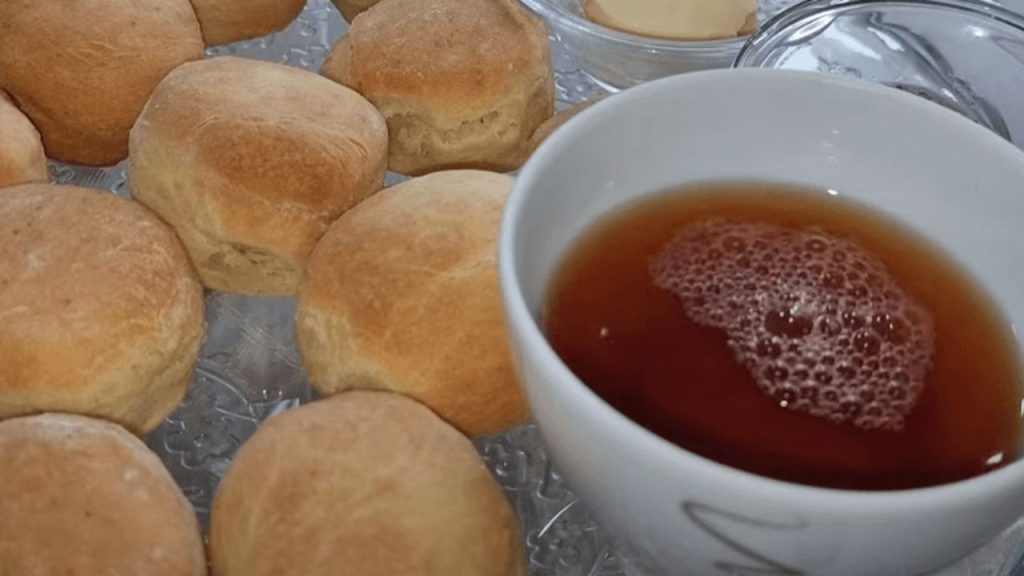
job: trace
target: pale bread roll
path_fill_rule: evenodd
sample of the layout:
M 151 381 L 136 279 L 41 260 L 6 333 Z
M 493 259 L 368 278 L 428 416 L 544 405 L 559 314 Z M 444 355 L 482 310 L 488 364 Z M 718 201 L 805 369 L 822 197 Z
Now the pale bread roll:
M 0 189 L 0 328 L 0 418 L 49 411 L 78 413 L 117 421 L 139 435 L 154 429 L 179 403 L 186 392 L 204 334 L 202 289 L 183 248 L 169 227 L 137 203 L 95 190 L 44 184 L 31 184 Z
M 28 118 L 17 109 L 4 93 L 0 92 L 0 187 L 33 182 L 46 182 L 49 178 L 46 158 L 39 134 Z
M 348 22 L 352 22 L 355 17 L 364 11 L 368 9 L 381 0 L 331 0 L 342 15 Z
M 515 515 L 470 442 L 423 406 L 407 398 L 383 392 L 353 392 L 309 404 L 269 419 L 242 448 L 218 489 L 211 517 L 210 550 L 213 572 L 218 576 L 336 576 L 340 574 L 384 576 L 525 576 L 524 557 Z
M 127 155 L 129 130 L 155 87 L 170 70 L 184 62 L 201 58 L 204 46 L 198 22 L 189 0 L 3 0 L 0 4 L 0 88 L 8 93 L 41 133 L 48 157 L 67 162 L 91 165 L 110 165 L 122 160 Z
M 495 261 L 496 239 L 505 198 L 513 180 L 508 176 L 478 171 L 449 171 L 417 178 L 383 191 L 348 212 L 331 227 L 311 257 L 297 312 L 297 341 L 312 384 L 324 395 L 355 389 L 385 389 L 408 395 L 430 406 L 440 416 L 470 436 L 491 433 L 525 421 L 527 411 L 510 358 Z
M 543 24 L 513 0 L 384 0 L 358 16 L 347 34 L 332 50 L 322 68 L 322 74 L 356 90 L 372 101 L 387 119 L 391 139 L 390 170 L 413 175 L 451 168 L 478 168 L 505 172 L 517 168 L 527 157 L 527 140 L 536 128 L 553 113 L 554 83 L 546 31 Z
M 305 0 L 191 0 L 199 20 L 206 45 L 219 45 L 262 36 L 284 29 L 299 15 L 305 4 Z
M 185 65 L 172 72 L 159 86 L 131 133 L 130 182 L 134 197 L 157 213 L 177 230 L 207 286 L 216 290 L 261 295 L 290 295 L 296 292 L 309 254 L 329 225 L 345 211 L 381 188 L 386 170 L 387 130 L 382 116 L 360 94 L 307 71 L 279 64 L 229 57 L 221 57 Z
M 74 415 L 48 414 L 0 421 L 0 532 L 0 574 L 15 576 L 203 576 L 207 574 L 203 543 L 194 511 L 158 458 L 139 440 L 115 424 Z
M 578 103 L 557 113 L 546 121 L 533 133 L 528 142 L 528 151 L 531 156 L 541 144 L 559 128 L 573 118 L 595 104 L 606 98 L 609 95 L 602 95 L 589 100 Z

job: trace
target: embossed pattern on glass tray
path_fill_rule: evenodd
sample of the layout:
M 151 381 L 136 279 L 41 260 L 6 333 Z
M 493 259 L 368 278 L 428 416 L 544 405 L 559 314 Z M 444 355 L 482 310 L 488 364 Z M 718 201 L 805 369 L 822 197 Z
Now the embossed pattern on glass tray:
M 147 439 L 148 445 L 159 454 L 195 507 L 204 525 L 208 522 L 209 508 L 217 485 L 238 449 L 265 418 L 313 399 L 292 337 L 295 302 L 290 299 L 260 299 L 210 292 L 206 298 L 209 335 L 186 401 Z M 547 458 L 535 427 L 524 426 L 493 437 L 477 439 L 477 447 L 518 514 L 522 526 L 531 576 L 621 576 L 628 560 L 581 505 L 566 482 Z M 344 32 L 345 24 L 328 0 L 311 0 L 300 18 L 285 31 L 269 37 L 208 50 L 209 55 L 230 54 L 285 63 L 316 71 L 334 40 Z M 942 572 L 942 576 L 1009 576 L 1024 547 L 1024 525 L 1020 524 L 960 564 Z M 50 170 L 55 181 L 103 189 L 127 197 L 130 193 L 125 180 L 125 163 L 101 170 L 53 163 Z M 560 108 L 602 93 L 600 89 L 575 67 L 570 57 L 556 47 L 554 55 Z M 794 0 L 763 0 L 763 6 L 773 12 Z M 642 567 L 631 566 L 631 572 L 642 573 Z M 391 174 L 389 184 L 401 179 Z

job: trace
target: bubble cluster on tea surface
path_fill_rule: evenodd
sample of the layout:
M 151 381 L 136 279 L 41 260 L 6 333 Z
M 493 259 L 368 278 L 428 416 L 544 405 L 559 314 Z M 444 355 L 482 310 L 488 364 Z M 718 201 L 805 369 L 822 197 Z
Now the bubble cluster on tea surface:
M 758 387 L 784 407 L 838 422 L 847 422 L 864 429 L 901 429 L 920 395 L 931 366 L 935 346 L 932 321 L 927 311 L 897 285 L 883 264 L 854 241 L 811 228 L 788 228 L 774 223 L 712 220 L 688 226 L 656 255 L 650 268 L 656 286 L 674 293 L 693 322 L 723 330 L 736 360 L 750 372 Z

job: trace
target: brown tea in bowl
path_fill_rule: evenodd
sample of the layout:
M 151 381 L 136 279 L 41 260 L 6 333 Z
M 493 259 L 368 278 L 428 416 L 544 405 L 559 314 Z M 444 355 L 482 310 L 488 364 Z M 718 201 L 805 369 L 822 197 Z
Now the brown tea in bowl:
M 548 292 L 542 320 L 550 343 L 573 372 L 599 396 L 641 425 L 688 450 L 730 466 L 782 480 L 835 488 L 876 490 L 916 488 L 960 480 L 994 469 L 1016 457 L 1020 438 L 1020 364 L 1012 334 L 986 294 L 965 271 L 931 243 L 876 212 L 821 191 L 760 184 L 707 184 L 645 200 L 609 215 L 583 235 L 565 259 Z

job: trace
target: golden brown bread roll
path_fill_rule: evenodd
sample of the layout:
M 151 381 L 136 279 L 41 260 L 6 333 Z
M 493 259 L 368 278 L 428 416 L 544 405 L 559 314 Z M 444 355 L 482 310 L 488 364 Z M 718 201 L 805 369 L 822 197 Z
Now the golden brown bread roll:
M 383 119 L 370 103 L 353 91 L 307 71 L 283 65 L 229 57 L 221 57 L 180 66 L 160 84 L 131 133 L 131 161 L 129 177 L 134 197 L 176 228 L 207 286 L 217 290 L 264 295 L 288 295 L 296 292 L 309 254 L 328 226 L 345 211 L 380 188 L 386 171 L 387 129 Z
M 449 171 L 417 178 L 383 191 L 348 212 L 331 227 L 311 257 L 297 312 L 297 339 L 310 380 L 321 393 L 332 394 L 352 389 L 387 389 L 419 399 L 467 435 L 489 434 L 524 421 L 528 413 L 510 360 L 495 261 L 496 239 L 505 198 L 513 180 L 508 176 L 478 171 Z
M 309 404 L 269 419 L 239 451 L 234 463 L 220 485 L 212 511 L 210 545 L 213 573 L 217 576 L 335 576 L 339 574 L 393 576 L 525 576 L 522 546 L 511 508 L 469 441 L 423 406 L 401 396 L 380 392 L 353 392 Z
M 107 165 L 116 163 L 127 155 L 128 132 L 150 94 L 164 75 L 180 63 L 203 57 L 203 44 L 198 22 L 189 0 L 5 0 L 0 3 L 0 88 L 8 93 L 39 130 L 48 155 L 55 159 L 78 164 Z
M 219 45 L 262 36 L 284 29 L 298 16 L 305 4 L 305 0 L 191 0 L 194 7 L 207 45 Z
M 355 17 L 362 12 L 368 9 L 381 0 L 331 0 L 342 15 L 348 22 L 352 22 Z
M 376 105 L 388 121 L 391 142 L 390 170 L 413 175 L 451 168 L 476 168 L 503 171 L 515 170 L 526 158 L 528 136 L 553 113 L 553 76 L 545 27 L 514 0 L 386 0 L 363 12 L 328 56 L 321 73 L 358 91 Z
M 579 114 L 593 105 L 607 97 L 609 95 L 602 95 L 589 100 L 578 103 L 557 113 L 546 121 L 533 133 L 528 142 L 528 151 L 531 156 L 543 142 L 560 127 Z
M 15 576 L 115 576 L 203 576 L 207 573 L 202 539 L 194 511 L 156 455 L 131 434 L 115 424 L 74 415 L 46 414 L 0 422 L 0 549 L 0 574 Z
M 28 119 L 13 104 L 6 95 L 0 92 L 0 187 L 32 182 L 45 182 L 49 179 L 46 159 L 39 133 Z
M 186 392 L 204 333 L 202 289 L 180 242 L 163 222 L 137 203 L 95 190 L 44 184 L 31 184 L 0 189 L 0 334 L 0 418 L 47 411 L 79 413 L 117 421 L 139 435 L 153 429 L 176 407 Z

